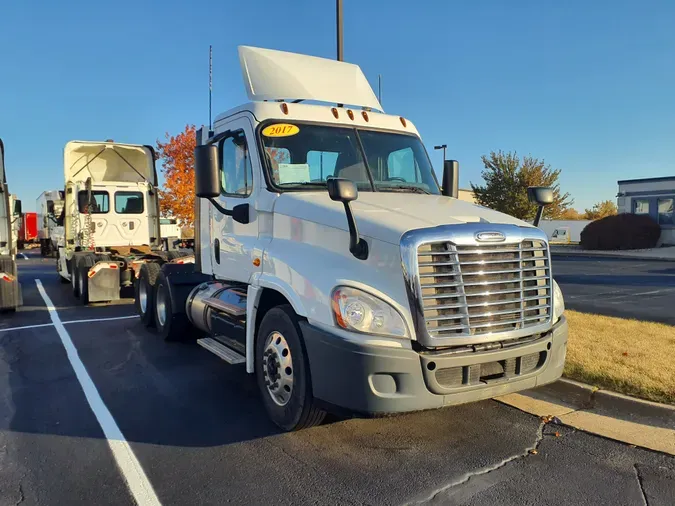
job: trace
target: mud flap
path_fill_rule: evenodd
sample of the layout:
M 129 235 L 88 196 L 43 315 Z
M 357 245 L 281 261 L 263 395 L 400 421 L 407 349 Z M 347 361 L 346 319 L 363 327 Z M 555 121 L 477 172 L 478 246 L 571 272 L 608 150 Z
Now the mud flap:
M 0 311 L 11 311 L 22 305 L 22 300 L 21 287 L 18 278 L 16 264 L 13 258 L 6 256 L 0 257 Z
M 114 268 L 102 267 L 98 264 L 89 270 L 88 280 L 88 294 L 90 302 L 96 302 L 118 300 L 120 299 L 120 271 L 118 267 Z

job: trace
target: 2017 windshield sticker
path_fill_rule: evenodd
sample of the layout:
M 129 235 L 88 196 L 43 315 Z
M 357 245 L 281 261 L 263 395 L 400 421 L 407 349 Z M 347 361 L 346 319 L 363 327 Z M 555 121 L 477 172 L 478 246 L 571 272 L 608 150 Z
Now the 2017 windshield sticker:
M 268 137 L 286 137 L 296 135 L 300 131 L 298 126 L 290 124 L 274 124 L 266 127 L 262 130 L 262 135 Z

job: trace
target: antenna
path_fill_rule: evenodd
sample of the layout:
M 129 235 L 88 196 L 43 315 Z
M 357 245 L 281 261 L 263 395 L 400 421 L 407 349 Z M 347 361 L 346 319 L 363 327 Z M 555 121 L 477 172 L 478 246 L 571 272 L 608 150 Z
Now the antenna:
M 211 137 L 213 136 L 212 123 L 212 44 L 209 47 L 209 131 L 208 136 Z

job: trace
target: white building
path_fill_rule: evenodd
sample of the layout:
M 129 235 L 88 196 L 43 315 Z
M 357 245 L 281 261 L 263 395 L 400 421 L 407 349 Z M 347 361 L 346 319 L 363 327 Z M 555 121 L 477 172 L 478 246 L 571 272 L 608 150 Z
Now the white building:
M 661 177 L 618 181 L 617 207 L 619 213 L 647 214 L 660 224 L 662 230 L 660 240 L 662 244 L 675 244 L 675 217 L 673 212 L 675 199 L 675 176 Z

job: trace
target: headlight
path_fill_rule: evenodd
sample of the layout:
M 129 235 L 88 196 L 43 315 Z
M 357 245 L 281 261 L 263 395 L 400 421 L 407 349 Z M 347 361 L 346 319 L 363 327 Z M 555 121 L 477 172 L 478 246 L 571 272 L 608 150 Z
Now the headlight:
M 560 319 L 563 314 L 565 309 L 563 295 L 561 290 L 559 286 L 555 280 L 553 280 L 553 295 L 554 317 L 554 324 Z
M 407 338 L 409 336 L 405 322 L 399 312 L 390 305 L 382 300 L 359 289 L 341 286 L 334 289 L 332 296 L 332 307 L 336 323 L 342 328 L 358 332 Z

